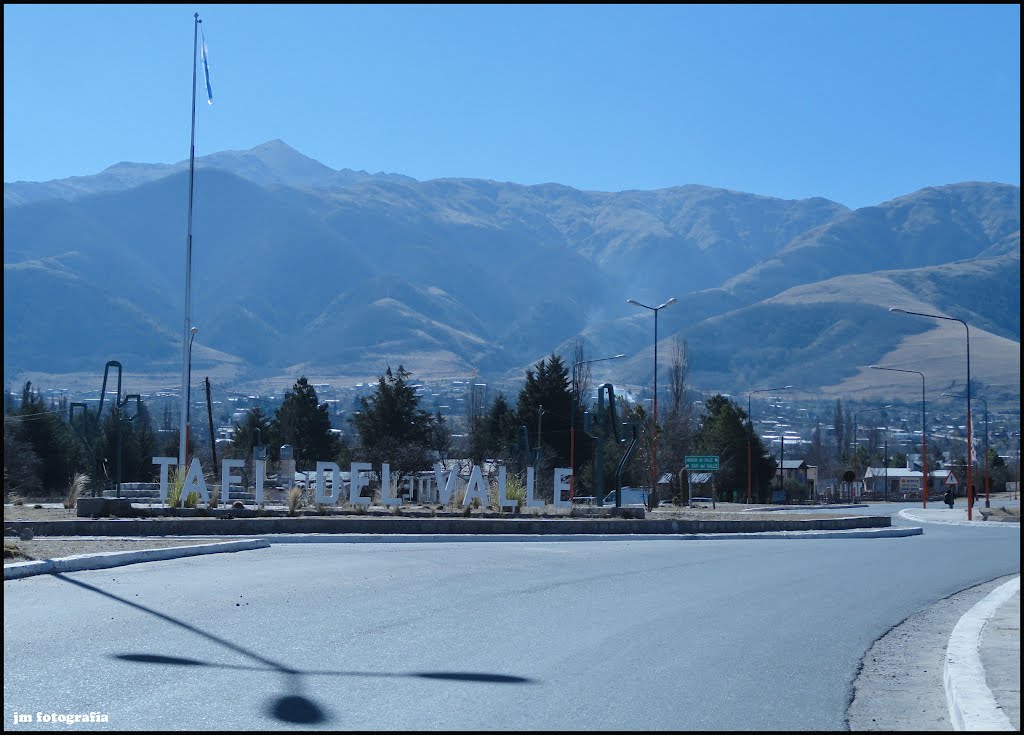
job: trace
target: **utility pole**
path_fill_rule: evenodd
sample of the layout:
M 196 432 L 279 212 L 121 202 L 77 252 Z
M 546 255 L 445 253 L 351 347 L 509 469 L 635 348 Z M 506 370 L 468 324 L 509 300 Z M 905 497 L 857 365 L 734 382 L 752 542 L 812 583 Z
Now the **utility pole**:
M 213 470 L 216 475 L 217 465 L 215 431 L 212 416 L 211 391 L 209 379 L 205 377 L 205 387 L 208 415 L 209 428 L 211 445 L 211 453 L 213 465 Z

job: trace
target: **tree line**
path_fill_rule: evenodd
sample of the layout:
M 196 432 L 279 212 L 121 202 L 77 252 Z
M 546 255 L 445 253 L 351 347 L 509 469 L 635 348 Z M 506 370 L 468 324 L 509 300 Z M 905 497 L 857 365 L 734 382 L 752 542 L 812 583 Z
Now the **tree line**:
M 573 494 L 588 497 L 599 487 L 606 493 L 621 485 L 651 489 L 656 441 L 660 493 L 650 492 L 651 505 L 664 498 L 684 503 L 689 492 L 683 458 L 691 454 L 719 456 L 721 466 L 714 479 L 720 500 L 742 500 L 750 476 L 754 502 L 769 502 L 779 467 L 738 403 L 722 394 L 697 402 L 688 385 L 687 342 L 676 338 L 670 351 L 665 394 L 656 428 L 642 394 L 634 401 L 593 383 L 582 340 L 577 340 L 570 364 L 554 353 L 526 370 L 521 391 L 511 400 L 501 392 L 488 402 L 471 387 L 465 415 L 453 416 L 424 410 L 409 370 L 387 366 L 371 393 L 358 399 L 358 409 L 349 420 L 350 433 L 332 429 L 328 408 L 304 375 L 297 380 L 273 413 L 254 406 L 235 425 L 231 442 L 216 447 L 218 461 L 229 458 L 251 459 L 261 448 L 272 463 L 280 459 L 281 445 L 291 445 L 298 470 L 314 470 L 316 461 L 333 461 L 343 468 L 355 461 L 370 463 L 376 470 L 386 462 L 396 480 L 459 458 L 479 465 L 491 459 L 522 475 L 527 467 L 536 467 L 537 495 L 551 499 L 553 467 L 574 467 Z M 65 399 L 48 406 L 38 391 L 26 382 L 19 403 L 8 399 L 4 419 L 4 494 L 42 497 L 63 494 L 76 472 L 88 472 L 94 492 L 117 482 L 154 482 L 158 475 L 152 457 L 178 455 L 178 432 L 170 430 L 170 414 L 163 416 L 164 431 L 157 432 L 145 402 L 112 407 L 102 417 L 85 410 L 70 420 Z M 877 440 L 851 449 L 851 414 L 836 400 L 832 437 L 827 439 L 818 425 L 805 459 L 819 467 L 819 477 L 837 476 L 856 460 L 861 468 L 879 465 Z M 220 475 L 212 460 L 213 446 L 195 447 L 211 479 Z M 932 467 L 939 467 L 938 446 L 930 444 Z M 904 454 L 889 454 L 891 467 L 906 461 Z M 629 461 L 620 468 L 620 461 L 632 443 Z M 993 470 L 1003 463 L 993 451 Z

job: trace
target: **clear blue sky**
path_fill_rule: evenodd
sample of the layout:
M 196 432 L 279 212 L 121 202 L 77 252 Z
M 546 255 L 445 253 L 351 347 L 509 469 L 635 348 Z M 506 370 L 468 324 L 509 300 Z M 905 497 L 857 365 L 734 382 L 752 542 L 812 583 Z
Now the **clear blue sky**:
M 784 198 L 822 196 L 852 207 L 872 205 L 930 186 L 973 180 L 1020 184 L 1020 5 L 793 6 L 679 5 L 516 5 L 390 6 L 219 5 L 89 6 L 4 5 L 4 182 L 94 174 L 117 162 L 171 163 L 188 159 L 191 105 L 193 13 L 199 12 L 208 46 L 215 105 L 207 106 L 199 70 L 196 155 L 246 149 L 276 138 L 333 168 L 402 173 L 420 179 L 470 177 L 529 184 L 555 182 L 586 190 L 615 191 L 701 184 Z

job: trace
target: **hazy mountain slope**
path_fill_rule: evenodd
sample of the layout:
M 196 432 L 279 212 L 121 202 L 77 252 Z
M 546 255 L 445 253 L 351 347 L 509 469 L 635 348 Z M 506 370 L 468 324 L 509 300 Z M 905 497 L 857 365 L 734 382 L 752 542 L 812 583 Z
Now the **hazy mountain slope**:
M 614 364 L 617 380 L 636 384 L 651 380 L 653 321 L 651 312 L 626 303 L 631 298 L 654 306 L 673 295 L 680 300 L 659 316 L 660 367 L 666 369 L 673 336 L 688 339 L 695 384 L 727 390 L 779 380 L 823 387 L 849 383 L 865 360 L 906 353 L 935 325 L 887 314 L 892 298 L 969 320 L 982 343 L 1019 345 L 1019 186 L 973 182 L 929 188 L 856 212 L 820 198 L 790 201 L 700 186 L 684 186 L 655 191 L 586 192 L 555 184 L 532 186 L 467 179 L 420 181 L 394 174 L 335 171 L 276 140 L 247 151 L 226 151 L 197 159 L 192 274 L 193 323 L 200 327 L 196 356 L 253 379 L 303 370 L 312 375 L 371 377 L 388 364 L 403 364 L 421 378 L 449 373 L 521 377 L 525 368 L 553 352 L 569 356 L 575 337 L 584 335 L 590 356 L 630 355 Z M 5 375 L 100 365 L 120 352 L 156 373 L 181 360 L 188 179 L 186 162 L 173 165 L 119 164 L 96 176 L 52 182 L 5 185 Z M 98 320 L 111 324 L 102 334 L 80 326 Z M 63 345 L 75 345 L 75 355 L 59 354 Z
M 195 158 L 195 170 L 213 169 L 222 170 L 261 186 L 277 185 L 298 188 L 342 188 L 356 182 L 371 178 L 415 181 L 409 177 L 396 174 L 370 174 L 364 171 L 335 170 L 298 152 L 280 140 L 273 140 L 248 150 L 217 152 Z M 96 194 L 125 191 L 169 176 L 188 172 L 189 160 L 185 159 L 174 164 L 116 163 L 98 174 L 41 182 L 4 182 L 4 208 L 55 199 L 71 200 Z
M 694 356 L 691 364 L 695 380 L 713 381 L 716 375 L 730 375 L 732 387 L 758 386 L 771 381 L 813 387 L 843 384 L 869 364 L 881 362 L 899 350 L 907 358 L 905 346 L 910 338 L 938 329 L 939 320 L 889 313 L 891 307 L 958 317 L 971 324 L 972 339 L 995 345 L 996 352 L 983 357 L 975 350 L 971 359 L 987 363 L 992 385 L 1007 393 L 1020 386 L 1007 381 L 1019 373 L 1020 254 L 917 269 L 842 276 L 814 284 L 795 287 L 765 301 L 706 320 L 683 333 Z M 953 323 L 961 332 L 947 340 L 945 350 L 964 359 L 932 371 L 932 378 L 953 384 L 965 371 L 965 332 L 960 324 Z M 936 304 L 956 304 L 948 309 L 936 308 Z
M 1003 243 L 1020 229 L 1019 216 L 1020 202 L 1019 187 L 993 184 L 964 183 L 925 189 L 874 207 L 866 207 L 849 213 L 832 223 L 798 237 L 776 256 L 723 284 L 724 289 L 751 297 L 765 298 L 799 283 L 811 283 L 845 273 L 861 273 L 884 269 L 919 267 L 978 257 L 997 243 Z M 1016 248 L 1019 253 L 1019 233 Z

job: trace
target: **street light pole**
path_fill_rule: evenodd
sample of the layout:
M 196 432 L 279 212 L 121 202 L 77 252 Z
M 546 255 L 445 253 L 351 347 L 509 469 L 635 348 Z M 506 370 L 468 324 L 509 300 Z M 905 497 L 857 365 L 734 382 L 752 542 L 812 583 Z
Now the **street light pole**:
M 912 373 L 919 375 L 922 381 L 922 453 L 923 489 L 922 496 L 923 508 L 927 509 L 927 504 L 930 481 L 930 477 L 928 471 L 928 464 L 926 442 L 926 417 L 925 378 L 924 374 L 918 371 L 871 365 L 870 368 L 874 369 L 899 372 Z
M 573 365 L 572 377 L 573 405 L 572 404 L 570 439 L 570 462 L 573 472 L 570 476 L 570 500 L 574 499 L 574 485 L 575 469 L 574 454 L 575 416 L 577 408 L 579 390 L 578 385 L 577 370 L 581 365 L 602 361 L 618 359 L 626 356 L 622 353 L 613 356 L 588 360 L 584 360 L 577 362 Z
M 793 389 L 792 384 L 784 387 L 778 388 L 758 389 L 748 392 L 748 426 L 747 457 L 748 470 L 746 503 L 751 504 L 752 468 L 752 440 L 753 430 L 751 410 L 751 395 L 762 392 L 772 392 Z
M 971 412 L 970 344 L 969 339 L 969 328 L 966 322 L 957 318 L 911 311 L 894 307 L 889 309 L 890 312 L 901 313 L 959 322 L 965 327 L 966 335 L 967 381 L 966 389 L 967 403 L 967 432 L 968 452 L 967 475 L 968 496 L 967 513 L 968 521 L 972 520 L 973 499 L 972 484 L 972 465 L 969 454 L 972 443 Z
M 653 383 L 654 387 L 653 402 L 652 462 L 652 482 L 651 507 L 657 507 L 657 487 L 658 483 L 657 464 L 657 435 L 658 431 L 657 414 L 657 334 L 658 312 L 662 309 L 676 303 L 677 299 L 673 297 L 657 307 L 648 306 L 628 298 L 628 303 L 653 311 L 655 316 L 654 329 L 654 374 Z
M 191 272 L 192 250 L 193 194 L 195 148 L 195 120 L 197 65 L 197 49 L 198 29 L 201 22 L 198 13 L 194 13 L 194 24 L 192 106 L 188 198 L 188 218 L 186 247 L 183 346 L 182 387 L 181 397 L 183 404 L 181 408 L 179 447 L 179 471 L 184 473 L 187 449 L 186 445 L 189 375 L 191 347 L 190 333 L 194 338 L 194 332 L 191 327 Z
M 190 399 L 191 381 L 190 377 L 191 373 L 191 363 L 192 345 L 195 337 L 200 328 L 194 326 L 190 330 L 191 334 L 188 345 L 187 364 L 185 423 L 185 451 L 183 465 L 187 464 L 190 439 L 190 412 L 191 404 Z
M 985 486 L 985 507 L 989 509 L 990 505 L 989 487 L 990 481 L 988 463 L 988 415 L 987 400 L 983 397 L 979 396 L 975 396 L 970 400 L 981 400 L 985 406 L 985 429 L 984 440 L 985 468 L 983 482 Z M 945 393 L 941 394 L 946 397 L 961 398 L 964 396 Z M 970 455 L 972 451 L 971 447 L 968 448 L 968 462 L 971 462 Z

